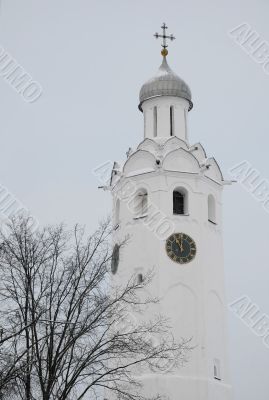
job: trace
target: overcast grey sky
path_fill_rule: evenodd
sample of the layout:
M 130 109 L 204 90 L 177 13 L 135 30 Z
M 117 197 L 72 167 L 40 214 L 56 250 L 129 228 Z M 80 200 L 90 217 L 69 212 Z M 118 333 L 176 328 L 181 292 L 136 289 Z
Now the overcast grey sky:
M 0 43 L 43 88 L 43 95 L 33 104 L 26 103 L 0 76 L 1 121 L 0 170 L 0 184 L 5 186 L 30 209 L 42 224 L 64 221 L 68 224 L 79 222 L 93 229 L 101 218 L 110 212 L 110 195 L 97 189 L 98 183 L 90 171 L 105 160 L 122 160 L 129 146 L 136 146 L 143 137 L 143 118 L 137 108 L 139 90 L 143 82 L 153 75 L 161 62 L 160 45 L 152 36 L 164 20 L 177 39 L 170 47 L 169 64 L 191 86 L 194 108 L 189 115 L 190 142 L 201 141 L 209 156 L 215 156 L 227 178 L 229 168 L 243 160 L 248 160 L 263 178 L 269 179 L 268 157 L 269 137 L 268 103 L 269 75 L 236 44 L 232 41 L 227 32 L 245 21 L 265 40 L 269 42 L 269 3 L 265 0 L 165 0 L 106 0 L 2 0 L 0 16 Z M 226 188 L 224 196 L 224 228 L 227 298 L 229 303 L 246 293 L 264 313 L 269 314 L 269 264 L 268 259 L 269 215 L 253 197 L 239 185 Z M 269 400 L 269 348 L 229 311 L 230 363 L 235 400 Z

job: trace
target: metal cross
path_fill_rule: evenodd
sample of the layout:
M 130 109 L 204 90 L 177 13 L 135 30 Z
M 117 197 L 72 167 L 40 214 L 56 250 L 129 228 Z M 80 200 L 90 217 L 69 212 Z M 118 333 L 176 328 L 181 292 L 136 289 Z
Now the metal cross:
M 164 50 L 168 47 L 167 43 L 167 39 L 170 39 L 172 41 L 176 39 L 173 34 L 169 35 L 166 35 L 166 29 L 168 29 L 168 28 L 164 22 L 163 25 L 161 27 L 163 31 L 163 35 L 156 33 L 154 35 L 156 39 L 160 38 L 164 39 L 163 40 L 162 46 Z

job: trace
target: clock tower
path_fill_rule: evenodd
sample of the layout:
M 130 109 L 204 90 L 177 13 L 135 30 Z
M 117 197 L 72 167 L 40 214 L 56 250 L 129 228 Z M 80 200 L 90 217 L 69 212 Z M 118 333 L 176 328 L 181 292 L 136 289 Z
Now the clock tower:
M 186 364 L 177 370 L 168 368 L 163 374 L 150 373 L 141 377 L 146 395 L 163 394 L 171 400 L 231 400 L 231 390 L 228 371 L 226 328 L 226 305 L 224 289 L 223 243 L 222 234 L 222 194 L 223 186 L 230 182 L 224 181 L 221 171 L 214 157 L 208 157 L 201 143 L 192 144 L 189 140 L 188 123 L 188 115 L 193 106 L 190 88 L 169 66 L 167 60 L 167 40 L 174 40 L 174 35 L 167 36 L 165 23 L 162 34 L 155 33 L 156 38 L 163 38 L 162 63 L 156 75 L 142 86 L 140 93 L 139 109 L 144 117 L 144 138 L 135 150 L 129 149 L 126 160 L 122 166 L 114 162 L 110 184 L 113 198 L 114 252 L 112 263 L 112 271 L 114 279 L 122 282 L 135 274 L 138 280 L 142 280 L 147 271 L 154 268 L 154 278 L 148 290 L 160 299 L 157 311 L 170 319 L 173 334 L 176 339 L 185 338 L 192 338 L 191 342 L 194 347 Z M 127 235 L 130 239 L 127 245 L 119 249 L 118 245 Z

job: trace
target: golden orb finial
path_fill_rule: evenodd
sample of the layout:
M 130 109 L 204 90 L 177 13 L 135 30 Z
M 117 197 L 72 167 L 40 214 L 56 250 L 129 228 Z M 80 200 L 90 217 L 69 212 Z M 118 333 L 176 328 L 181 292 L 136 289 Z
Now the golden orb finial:
M 165 48 L 163 48 L 161 52 L 161 54 L 164 58 L 165 57 L 168 55 L 168 50 Z

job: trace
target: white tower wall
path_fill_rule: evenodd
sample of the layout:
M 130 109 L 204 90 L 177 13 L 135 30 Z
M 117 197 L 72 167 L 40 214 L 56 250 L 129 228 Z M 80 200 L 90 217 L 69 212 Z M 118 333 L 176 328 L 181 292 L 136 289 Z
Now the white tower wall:
M 148 193 L 148 200 L 159 208 L 162 214 L 166 216 L 173 222 L 174 232 L 184 232 L 195 240 L 197 247 L 197 255 L 193 261 L 185 265 L 179 265 L 168 258 L 165 249 L 166 236 L 157 220 L 149 225 L 146 214 L 141 218 L 137 218 L 130 208 L 132 204 L 132 197 L 126 196 L 122 199 L 122 192 L 118 193 L 121 200 L 120 224 L 114 235 L 114 240 L 119 243 L 128 235 L 130 239 L 128 244 L 122 249 L 118 273 L 115 278 L 122 282 L 133 274 L 144 273 L 153 267 L 155 274 L 154 280 L 148 289 L 151 294 L 162 298 L 160 303 L 153 312 L 158 312 L 171 319 L 173 333 L 176 339 L 185 338 L 192 338 L 192 343 L 195 347 L 190 356 L 189 362 L 182 368 L 177 371 L 159 375 L 150 374 L 142 377 L 145 387 L 143 388 L 153 395 L 153 390 L 164 393 L 172 400 L 180 398 L 191 400 L 230 400 L 230 387 L 226 352 L 227 348 L 225 326 L 225 306 L 221 218 L 221 187 L 204 176 L 160 171 L 154 174 L 150 173 L 135 176 L 126 180 L 136 185 L 137 189 L 146 189 Z M 188 191 L 189 207 L 189 215 L 173 215 L 173 190 L 178 187 L 184 188 Z M 208 220 L 208 194 L 213 195 L 216 200 L 218 219 L 217 226 Z M 220 381 L 214 378 L 214 363 L 216 359 L 219 364 Z M 114 194 L 116 200 L 118 195 L 116 186 Z
M 140 108 L 144 115 L 144 139 L 135 152 L 129 152 L 123 168 L 112 173 L 111 188 L 113 199 L 114 231 L 113 240 L 116 245 L 129 236 L 129 242 L 121 249 L 118 270 L 114 277 L 116 282 L 122 283 L 135 274 L 144 274 L 153 268 L 155 273 L 154 278 L 147 290 L 153 295 L 161 299 L 160 303 L 149 309 L 143 318 L 149 318 L 154 313 L 159 313 L 170 318 L 174 337 L 179 340 L 192 338 L 193 349 L 188 362 L 181 368 L 174 370 L 168 367 L 165 374 L 149 373 L 140 377 L 144 384 L 143 391 L 152 396 L 156 393 L 164 394 L 171 400 L 231 400 L 228 368 L 225 305 L 222 224 L 222 190 L 224 183 L 221 171 L 214 158 L 207 158 L 205 151 L 199 143 L 192 146 L 188 144 L 187 123 L 187 113 L 192 106 L 190 90 L 186 84 L 173 73 L 164 58 L 157 76 L 143 85 L 140 94 Z M 197 252 L 195 258 L 187 264 L 179 264 L 169 258 L 165 249 L 166 239 L 173 233 L 186 233 L 196 242 Z M 173 191 L 179 187 L 184 194 L 184 215 L 173 214 Z M 148 203 L 141 213 L 134 210 L 134 199 Z M 173 129 L 171 133 L 170 107 L 173 107 Z M 138 192 L 143 194 L 143 200 L 135 198 Z M 142 317 L 136 314 L 137 319 Z

